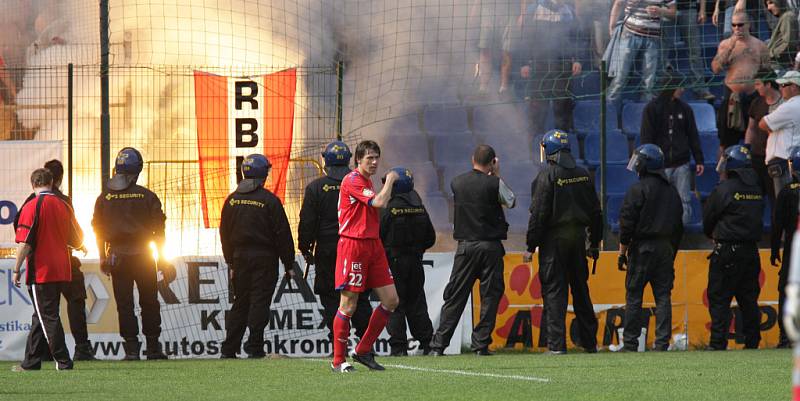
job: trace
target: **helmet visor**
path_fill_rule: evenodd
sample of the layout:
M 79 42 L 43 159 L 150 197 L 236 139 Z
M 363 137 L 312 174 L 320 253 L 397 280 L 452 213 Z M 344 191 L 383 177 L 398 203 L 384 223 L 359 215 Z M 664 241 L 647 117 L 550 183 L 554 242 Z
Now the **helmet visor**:
M 637 168 L 641 163 L 645 163 L 646 161 L 643 156 L 638 153 L 634 153 L 631 157 L 628 163 L 626 168 L 630 171 L 635 173 L 637 172 Z
M 545 163 L 546 159 L 545 145 L 542 143 L 540 145 L 540 151 L 539 153 L 540 157 L 540 161 L 541 163 Z
M 722 158 L 721 156 L 716 166 L 716 171 L 717 173 L 721 173 L 725 172 L 726 167 L 727 163 L 727 158 L 723 156 Z

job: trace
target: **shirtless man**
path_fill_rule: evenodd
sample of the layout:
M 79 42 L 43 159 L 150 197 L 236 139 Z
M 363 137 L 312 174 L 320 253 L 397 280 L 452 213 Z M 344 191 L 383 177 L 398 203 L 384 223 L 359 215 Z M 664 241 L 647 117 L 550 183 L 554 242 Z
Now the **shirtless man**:
M 769 59 L 768 49 L 765 43 L 749 34 L 749 18 L 746 12 L 736 12 L 732 18 L 732 27 L 733 33 L 730 38 L 723 40 L 718 47 L 717 53 L 711 63 L 712 71 L 718 74 L 724 71 L 726 75 L 724 96 L 718 113 L 717 120 L 718 133 L 720 141 L 720 152 L 729 146 L 735 145 L 743 138 L 747 127 L 748 119 L 747 112 L 751 102 L 757 95 L 754 85 L 754 78 L 760 67 L 768 65 Z

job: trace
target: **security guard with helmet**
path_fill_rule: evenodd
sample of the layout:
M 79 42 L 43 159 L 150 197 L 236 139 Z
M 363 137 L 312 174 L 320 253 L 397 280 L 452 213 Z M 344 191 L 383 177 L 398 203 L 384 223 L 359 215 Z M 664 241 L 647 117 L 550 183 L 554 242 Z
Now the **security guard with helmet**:
M 726 148 L 718 163 L 717 170 L 720 174 L 726 173 L 727 177 L 715 187 L 706 201 L 703 212 L 703 232 L 714 241 L 714 250 L 709 257 L 710 261 L 707 292 L 711 319 L 711 332 L 709 350 L 726 350 L 728 342 L 731 314 L 730 302 L 735 295 L 742 316 L 742 329 L 744 336 L 745 348 L 757 348 L 760 340 L 760 312 L 757 302 L 760 291 L 758 278 L 761 267 L 757 244 L 762 232 L 762 219 L 764 208 L 764 199 L 757 174 L 752 168 L 750 149 L 741 145 L 734 145 Z
M 391 198 L 386 208 L 381 211 L 380 237 L 385 249 L 397 290 L 400 302 L 390 318 L 386 328 L 390 338 L 391 356 L 408 356 L 407 327 L 415 339 L 420 342 L 423 354 L 427 355 L 430 351 L 429 343 L 433 335 L 433 327 L 428 312 L 427 302 L 424 289 L 425 277 L 422 261 L 424 252 L 435 244 L 436 234 L 434 227 L 418 193 L 414 189 L 413 175 L 411 171 L 402 167 L 392 168 L 400 177 L 393 183 Z
M 643 144 L 635 150 L 626 168 L 639 176 L 639 181 L 627 190 L 620 212 L 620 253 L 618 259 L 618 269 L 626 272 L 625 286 L 626 290 L 626 302 L 624 322 L 624 350 L 637 351 L 642 325 L 642 299 L 645 286 L 650 283 L 656 305 L 656 331 L 654 351 L 667 351 L 672 330 L 671 293 L 674 280 L 674 262 L 683 232 L 682 216 L 683 212 L 682 201 L 675 187 L 670 184 L 664 172 L 664 155 L 659 146 L 652 144 Z
M 603 222 L 600 204 L 591 179 L 587 171 L 577 166 L 570 152 L 569 134 L 560 130 L 551 130 L 545 134 L 541 142 L 541 160 L 545 165 L 533 182 L 531 192 L 533 196 L 526 241 L 527 249 L 523 259 L 526 263 L 531 261 L 533 252 L 539 249 L 539 277 L 541 281 L 544 305 L 544 325 L 550 354 L 566 354 L 566 328 L 565 322 L 568 300 L 568 288 L 571 289 L 578 330 L 576 342 L 588 352 L 596 352 L 596 335 L 598 323 L 589 294 L 587 255 L 596 260 L 599 256 L 599 245 L 602 238 Z M 588 228 L 589 249 L 585 248 Z
M 352 155 L 348 146 L 342 141 L 334 141 L 327 145 L 323 154 L 325 176 L 313 181 L 306 186 L 301 208 L 298 231 L 298 247 L 307 265 L 315 265 L 314 293 L 318 294 L 323 308 L 323 321 L 329 332 L 329 340 L 333 338 L 333 319 L 339 306 L 340 296 L 335 289 L 335 268 L 339 227 L 337 210 L 341 181 L 351 171 L 349 164 Z M 355 314 L 351 318 L 357 336 L 361 338 L 366 331 L 372 311 L 368 296 L 359 297 Z
M 113 289 L 119 317 L 120 333 L 124 340 L 125 360 L 139 360 L 141 344 L 138 339 L 139 328 L 134 309 L 134 283 L 138 289 L 142 320 L 142 331 L 146 338 L 146 359 L 166 359 L 159 338 L 161 331 L 161 319 L 157 288 L 158 271 L 162 272 L 165 282 L 171 282 L 175 277 L 175 267 L 164 259 L 165 217 L 159 198 L 148 189 L 136 184 L 139 175 L 143 167 L 143 158 L 139 151 L 129 146 L 119 151 L 115 161 L 114 175 L 96 201 L 92 222 L 100 255 L 101 270 L 112 277 Z M 150 246 L 150 242 L 155 242 L 160 260 L 154 260 Z
M 783 315 L 783 308 L 786 297 L 785 289 L 788 281 L 791 256 L 791 249 L 798 220 L 798 202 L 800 202 L 800 146 L 790 149 L 788 161 L 792 181 L 779 191 L 775 204 L 774 221 L 772 226 L 771 241 L 771 254 L 770 261 L 773 267 L 781 264 L 778 275 L 779 307 L 778 312 L 779 316 L 778 320 L 780 333 L 778 348 L 789 348 L 791 344 L 784 328 Z M 783 239 L 783 258 L 780 252 Z
M 241 170 L 244 178 L 226 199 L 222 209 L 219 231 L 224 259 L 228 267 L 234 298 L 230 312 L 226 316 L 226 337 L 221 346 L 221 359 L 235 358 L 240 351 L 245 329 L 249 329 L 249 337 L 243 348 L 250 358 L 261 358 L 265 356 L 264 345 L 264 332 L 269 318 L 269 307 L 278 278 L 278 260 L 283 264 L 286 276 L 293 276 L 294 244 L 287 216 L 279 198 L 263 187 L 272 165 L 264 155 L 252 154 L 243 159 Z

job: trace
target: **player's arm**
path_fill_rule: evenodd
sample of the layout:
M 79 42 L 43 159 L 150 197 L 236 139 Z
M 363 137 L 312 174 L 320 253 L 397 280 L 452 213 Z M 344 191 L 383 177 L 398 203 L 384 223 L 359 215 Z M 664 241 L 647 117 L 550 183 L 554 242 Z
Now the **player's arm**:
M 398 177 L 397 173 L 395 171 L 391 171 L 387 174 L 385 183 L 382 188 L 380 192 L 375 195 L 372 199 L 368 201 L 369 205 L 376 208 L 383 208 L 387 206 L 389 201 L 391 198 L 391 193 L 393 184 Z
M 103 220 L 103 210 L 102 193 L 101 196 L 97 198 L 91 224 L 95 234 L 96 242 L 101 263 L 105 261 L 107 257 L 106 253 L 105 230 L 102 220 Z

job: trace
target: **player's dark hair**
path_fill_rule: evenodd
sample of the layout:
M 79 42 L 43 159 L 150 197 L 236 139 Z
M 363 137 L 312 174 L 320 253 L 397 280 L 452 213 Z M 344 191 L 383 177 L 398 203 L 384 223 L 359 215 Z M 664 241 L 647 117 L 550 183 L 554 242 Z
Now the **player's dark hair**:
M 355 153 L 355 157 L 356 161 L 361 159 L 370 151 L 375 151 L 380 157 L 381 151 L 379 145 L 375 141 L 369 140 L 364 140 L 359 143 L 356 148 Z
M 482 145 L 478 145 L 474 151 L 472 158 L 475 163 L 481 166 L 489 166 L 495 158 L 496 156 L 495 150 L 490 146 L 485 144 L 480 144 Z
M 49 161 L 44 164 L 44 168 L 48 169 L 52 173 L 54 182 L 61 182 L 63 178 L 64 172 L 64 168 L 62 163 L 58 159 L 54 159 Z
M 53 180 L 53 175 L 51 171 L 45 168 L 39 168 L 34 171 L 31 175 L 31 183 L 34 188 L 48 187 L 52 186 Z

